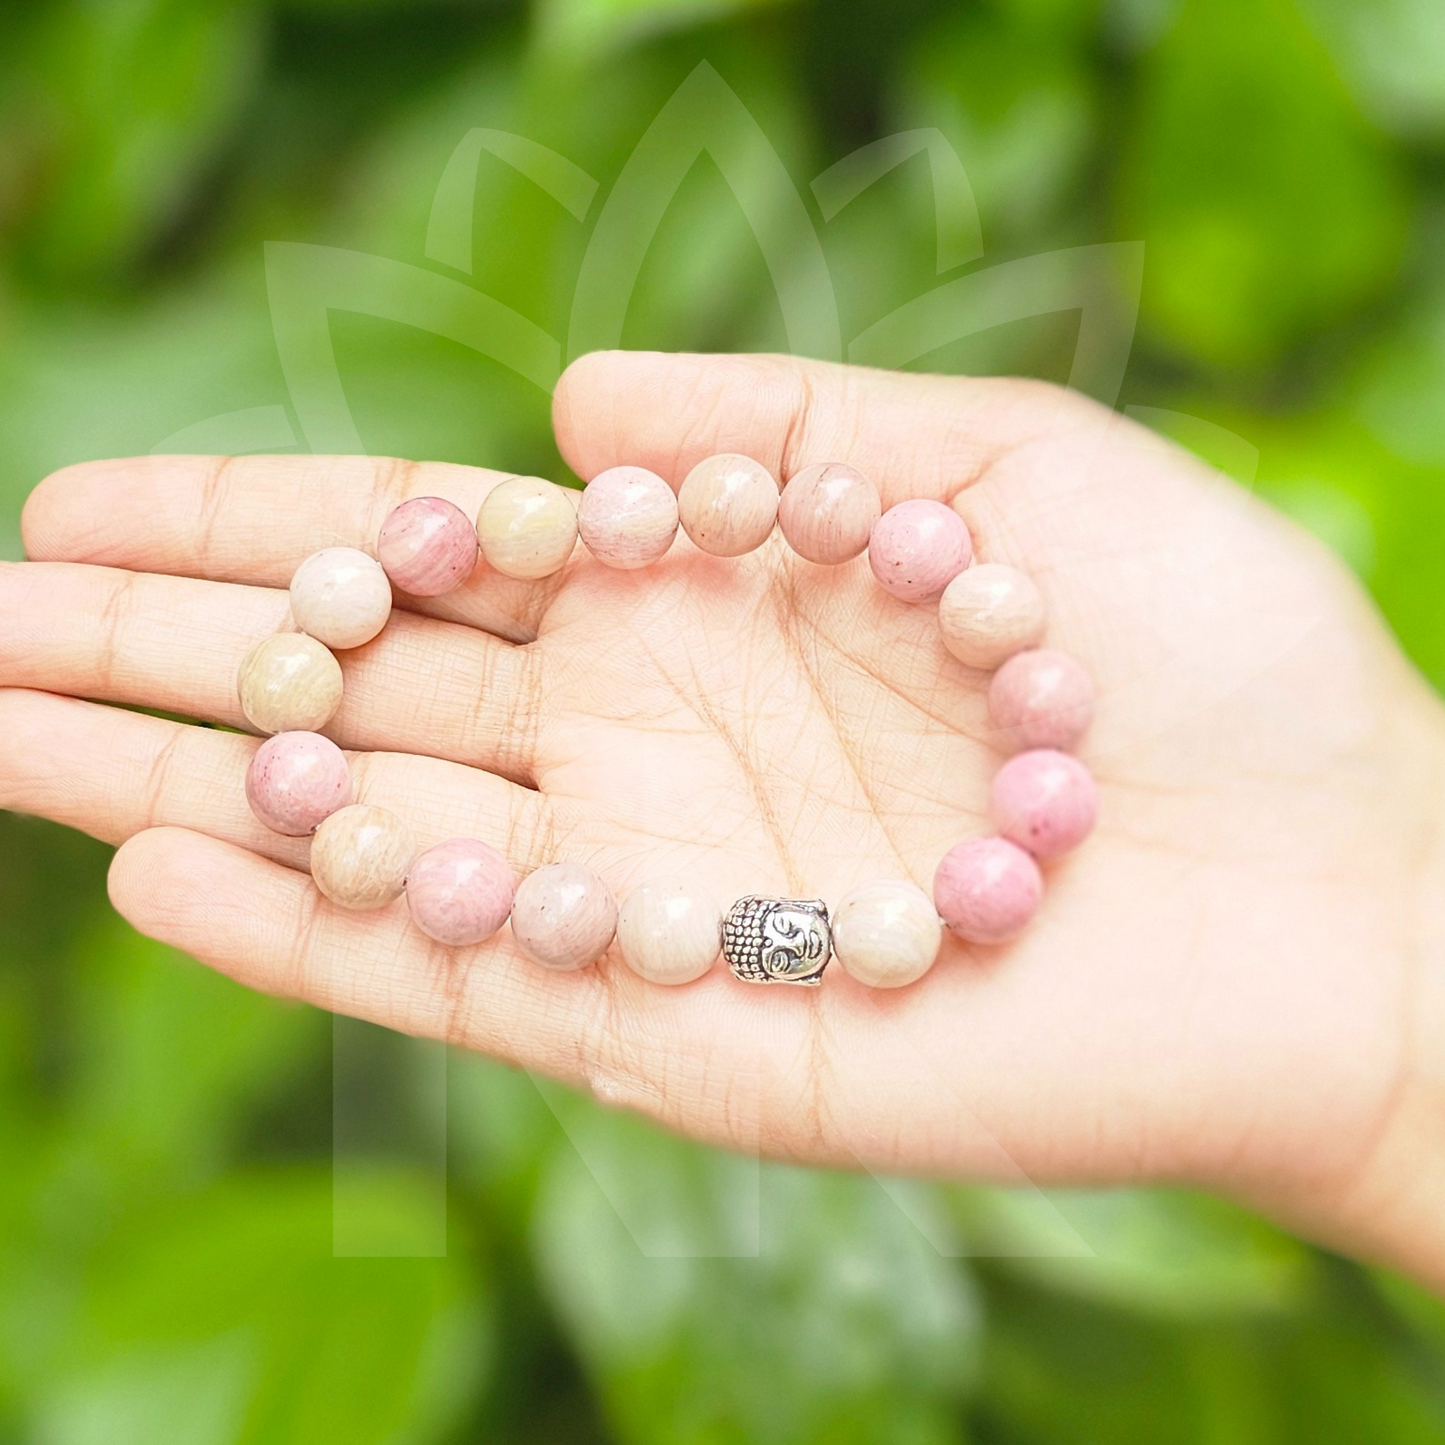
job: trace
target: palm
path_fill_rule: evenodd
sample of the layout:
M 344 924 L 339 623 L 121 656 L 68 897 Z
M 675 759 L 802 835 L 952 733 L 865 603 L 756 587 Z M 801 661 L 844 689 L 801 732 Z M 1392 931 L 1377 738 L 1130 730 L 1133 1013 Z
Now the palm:
M 501 940 L 460 956 L 429 947 L 398 914 L 352 918 L 319 903 L 294 866 L 305 847 L 267 834 L 246 813 L 239 780 L 251 743 L 23 693 L 6 696 L 7 719 L 23 736 L 4 799 L 123 840 L 113 888 L 132 919 L 251 983 L 519 1059 L 715 1141 L 882 1167 L 1057 1178 L 1179 1177 L 1298 1188 L 1332 1181 L 1366 1150 L 1403 1068 L 1404 918 L 1428 809 L 1396 780 L 1434 762 L 1424 697 L 1351 587 L 1316 549 L 1188 460 L 1096 410 L 1037 387 L 816 373 L 806 416 L 792 405 L 799 373 L 784 363 L 611 360 L 573 373 L 558 404 L 561 443 L 582 473 L 633 460 L 675 478 L 707 451 L 744 450 L 784 469 L 844 458 L 875 474 L 889 502 L 917 494 L 955 498 L 985 556 L 1033 571 L 1051 603 L 1050 637 L 1094 670 L 1103 705 L 1085 752 L 1103 784 L 1104 823 L 1086 849 L 1051 872 L 1044 913 L 1018 945 L 974 954 L 954 941 L 923 983 L 895 995 L 872 993 L 835 972 L 821 991 L 744 988 L 719 971 L 681 991 L 643 984 L 611 958 L 579 975 L 545 975 Z M 400 613 L 381 640 L 347 659 L 347 700 L 332 729 L 344 745 L 368 751 L 362 794 L 406 814 L 425 841 L 468 832 L 503 845 L 520 869 L 562 857 L 588 861 L 620 893 L 651 875 L 706 877 L 722 901 L 752 890 L 831 899 L 866 878 L 908 876 L 925 885 L 950 844 L 980 829 L 989 776 L 1000 758 L 987 735 L 983 683 L 942 651 L 931 609 L 903 607 L 873 587 L 864 562 L 825 571 L 797 561 L 777 538 L 754 557 L 720 562 L 683 545 L 645 575 L 611 573 L 582 555 L 540 589 L 485 575 L 424 617 Z M 30 566 L 11 572 L 31 632 L 0 652 L 1 681 L 236 720 L 229 682 L 244 645 L 285 620 L 284 579 L 306 550 L 335 541 L 365 543 L 399 490 L 475 503 L 492 479 L 460 468 L 408 468 L 379 489 L 367 464 L 239 463 L 207 489 L 204 463 L 166 463 L 54 483 L 27 518 L 33 553 L 73 561 L 208 576 L 245 588 Z M 110 644 L 85 652 L 100 615 Z

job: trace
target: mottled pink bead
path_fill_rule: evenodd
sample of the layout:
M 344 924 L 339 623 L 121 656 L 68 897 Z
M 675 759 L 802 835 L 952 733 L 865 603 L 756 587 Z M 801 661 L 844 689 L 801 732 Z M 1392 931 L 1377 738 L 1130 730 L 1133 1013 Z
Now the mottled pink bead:
M 391 582 L 400 590 L 417 597 L 434 597 L 450 592 L 469 579 L 478 558 L 478 542 L 475 528 L 468 516 L 448 500 L 422 496 L 403 503 L 390 513 L 378 536 L 377 557 Z
M 825 565 L 839 565 L 863 553 L 881 513 L 881 501 L 876 487 L 858 471 L 842 463 L 822 463 L 805 468 L 792 477 L 782 491 L 778 514 L 779 526 L 792 549 L 806 560 Z
M 504 857 L 495 849 L 475 839 L 456 838 L 427 849 L 411 866 L 405 885 L 408 908 L 414 924 L 431 939 L 451 947 L 463 947 L 478 943 L 494 935 L 506 922 L 513 903 L 516 880 Z
M 868 545 L 869 560 L 873 573 L 884 590 L 906 602 L 917 603 L 938 598 L 951 580 L 968 566 L 972 556 L 972 542 L 965 522 L 952 508 L 934 500 L 916 499 L 902 502 L 885 511 L 872 529 Z
M 1079 845 L 1094 827 L 1098 810 L 1097 787 L 1088 769 L 1073 756 L 1053 749 L 1033 749 L 1011 758 L 996 772 L 990 792 L 990 815 L 1004 836 L 1037 857 L 1046 859 L 1058 856 Z
M 245 778 L 246 797 L 255 815 L 271 830 L 290 836 L 308 836 L 331 814 L 351 803 L 350 772 L 344 755 L 334 742 L 314 732 L 292 731 L 279 733 L 262 744 L 253 757 Z
M 1052 649 L 1029 649 L 1006 660 L 992 678 L 987 698 L 991 722 L 1011 747 L 1071 748 L 1084 734 L 1093 720 L 1094 688 L 1087 670 L 1072 656 Z
M 618 466 L 598 474 L 585 487 L 578 508 L 578 528 L 584 544 L 600 562 L 611 567 L 628 570 L 644 567 L 660 559 L 670 548 L 680 523 L 677 497 L 665 480 L 651 471 L 635 466 Z
M 547 865 L 528 875 L 517 887 L 511 915 L 512 934 L 522 951 L 541 964 L 560 970 L 575 970 L 591 964 L 606 951 L 616 931 L 618 912 L 614 899 L 600 879 L 588 869 L 572 862 Z
M 941 861 L 934 878 L 934 903 L 947 928 L 967 941 L 980 944 L 999 944 L 1018 935 L 1030 923 L 1042 900 L 1043 882 L 1038 865 L 1028 853 L 1004 838 L 992 837 L 967 840 L 954 846 Z

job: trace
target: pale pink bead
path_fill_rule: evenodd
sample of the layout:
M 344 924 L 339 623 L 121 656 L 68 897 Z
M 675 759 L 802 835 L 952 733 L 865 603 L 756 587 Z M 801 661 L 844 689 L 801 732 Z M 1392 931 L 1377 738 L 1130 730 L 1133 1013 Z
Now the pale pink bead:
M 880 585 L 893 596 L 910 603 L 929 601 L 940 596 L 949 583 L 968 566 L 972 556 L 971 538 L 964 520 L 951 508 L 935 500 L 912 499 L 898 504 L 885 511 L 872 529 L 868 545 L 869 564 Z
M 617 466 L 599 474 L 587 484 L 578 507 L 578 528 L 584 544 L 600 562 L 611 567 L 628 570 L 644 567 L 660 559 L 669 550 L 679 525 L 678 501 L 670 486 L 659 475 L 637 466 Z
M 330 648 L 343 650 L 358 647 L 373 639 L 386 624 L 393 604 L 390 583 L 379 563 L 367 554 L 351 547 L 330 547 L 306 557 L 293 575 L 289 591 L 292 614 L 299 628 Z
M 405 502 L 391 512 L 378 535 L 377 558 L 392 583 L 401 590 L 416 597 L 435 597 L 451 591 L 463 584 L 472 573 L 479 555 L 476 530 L 469 517 L 451 502 L 435 497 L 419 497 Z
M 1043 882 L 1037 863 L 1028 853 L 1004 838 L 992 837 L 966 840 L 954 846 L 941 861 L 934 878 L 933 902 L 948 929 L 973 944 L 998 944 L 1016 936 L 1030 923 L 1042 900 Z
M 1053 749 L 1034 749 L 1011 758 L 996 772 L 990 791 L 990 816 L 1003 835 L 1038 858 L 1054 858 L 1079 845 L 1094 827 L 1098 810 L 1097 787 L 1088 769 L 1073 756 Z
M 993 676 L 988 695 L 989 719 L 1011 747 L 1046 747 L 1066 749 L 1078 742 L 1093 721 L 1094 688 L 1088 672 L 1073 656 L 1051 649 L 1032 649 L 1020 652 L 1005 662 Z
M 558 970 L 575 970 L 591 964 L 607 950 L 616 930 L 618 912 L 614 899 L 599 878 L 589 870 L 575 863 L 559 863 L 541 867 L 523 879 L 517 888 L 511 914 L 512 933 L 521 950 L 537 962 Z
M 494 935 L 506 922 L 514 900 L 515 878 L 504 857 L 495 849 L 476 839 L 456 838 L 427 849 L 411 866 L 405 886 L 408 908 L 413 922 L 426 936 L 449 947 L 463 947 L 478 943 Z
M 1015 654 L 1038 643 L 1046 626 L 1045 606 L 1037 585 L 1023 572 L 997 563 L 971 566 L 948 583 L 939 602 L 939 624 L 945 648 L 968 667 L 993 670 Z
M 690 539 L 702 550 L 717 556 L 734 557 L 757 549 L 769 536 L 775 523 L 779 502 L 778 485 L 766 468 L 749 457 L 732 454 L 719 454 L 700 461 L 689 473 L 678 492 L 680 520 Z
M 333 813 L 351 802 L 351 783 L 346 757 L 335 743 L 315 732 L 291 731 L 276 734 L 261 745 L 252 758 L 245 779 L 245 793 L 254 814 L 272 831 L 291 836 L 307 836 Z
M 792 549 L 808 561 L 834 566 L 860 555 L 868 545 L 869 537 L 881 514 L 881 501 L 876 487 L 855 469 L 840 463 L 822 463 L 805 468 L 792 477 L 783 489 L 778 512 L 778 524 Z

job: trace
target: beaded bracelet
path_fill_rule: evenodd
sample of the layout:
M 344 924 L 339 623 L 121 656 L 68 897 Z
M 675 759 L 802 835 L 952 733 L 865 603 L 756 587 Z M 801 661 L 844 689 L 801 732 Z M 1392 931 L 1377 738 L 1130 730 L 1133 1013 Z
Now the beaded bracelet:
M 291 613 L 299 632 L 270 636 L 246 655 L 237 681 L 242 713 L 258 731 L 272 734 L 255 754 L 246 777 L 246 796 L 257 818 L 280 834 L 312 837 L 310 866 L 317 888 L 336 905 L 359 910 L 382 908 L 405 893 L 412 921 L 428 938 L 452 948 L 487 940 L 508 922 L 519 949 L 542 965 L 565 970 L 589 966 L 616 940 L 625 963 L 650 981 L 678 985 L 703 976 L 721 952 L 738 979 L 818 985 L 831 956 L 855 979 L 875 987 L 902 987 L 925 974 L 938 953 L 944 927 L 973 944 L 999 944 L 1017 936 L 1038 911 L 1043 887 L 1039 864 L 1078 846 L 1095 824 L 1098 794 L 1089 771 L 1068 753 L 1093 718 L 1092 682 L 1077 660 L 1041 646 L 1046 620 L 1042 597 L 1030 577 L 1006 565 L 973 563 L 972 539 L 961 516 L 937 500 L 907 500 L 883 512 L 878 490 L 855 469 L 837 462 L 810 466 L 783 487 L 754 459 L 731 454 L 709 457 L 692 469 L 676 494 L 660 476 L 636 466 L 617 466 L 592 479 L 576 504 L 558 484 L 517 476 L 494 487 L 473 522 L 451 502 L 426 496 L 399 505 L 382 526 L 374 556 L 350 547 L 325 548 L 302 561 L 290 584 Z M 989 809 L 998 834 L 961 841 L 941 859 L 930 898 L 911 881 L 887 880 L 857 886 L 830 913 L 824 902 L 748 895 L 726 912 L 689 878 L 644 882 L 619 907 L 597 875 L 573 861 L 545 865 L 518 882 L 499 851 L 475 839 L 452 839 L 420 853 L 405 822 L 387 809 L 352 802 L 349 769 L 341 749 L 319 732 L 340 706 L 344 679 L 334 652 L 362 646 L 383 630 L 392 609 L 392 586 L 412 597 L 438 597 L 466 583 L 481 554 L 496 573 L 534 581 L 560 570 L 580 539 L 600 564 L 623 569 L 645 568 L 668 552 L 680 525 L 701 550 L 724 558 L 741 555 L 765 543 L 776 523 L 797 555 L 818 565 L 839 565 L 865 552 L 879 586 L 909 604 L 937 603 L 943 643 L 967 667 L 994 672 L 987 695 L 991 722 L 1014 753 L 992 780 Z

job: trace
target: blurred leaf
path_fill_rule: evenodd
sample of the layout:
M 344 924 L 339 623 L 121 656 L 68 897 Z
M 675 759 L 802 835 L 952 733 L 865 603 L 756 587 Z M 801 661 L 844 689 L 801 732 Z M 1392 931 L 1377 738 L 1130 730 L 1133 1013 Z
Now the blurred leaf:
M 588 1160 L 564 1145 L 545 1178 L 536 1218 L 538 1266 L 554 1303 L 600 1382 L 618 1432 L 627 1441 L 941 1442 L 958 1438 L 953 1412 L 972 1374 L 977 1316 L 965 1270 L 939 1254 L 885 1192 L 869 1179 L 763 1166 L 759 1182 L 756 1163 L 674 1141 L 631 1119 L 575 1105 L 565 1109 L 567 1127 Z
M 1373 432 L 1399 457 L 1422 466 L 1445 468 L 1445 408 L 1440 403 L 1445 394 L 1445 286 L 1437 275 L 1431 289 L 1410 308 L 1396 329 L 1379 340 L 1364 353 L 1357 388 L 1359 414 Z
M 1307 331 L 1337 322 L 1388 283 L 1401 251 L 1408 211 L 1398 165 L 1354 110 L 1322 50 L 1288 0 L 1187 0 L 1176 24 L 1151 55 L 1123 174 L 1120 215 L 1126 231 L 1147 239 L 1144 318 L 1172 346 L 1213 365 L 1267 362 Z
M 1001 1257 L 1000 1266 L 1028 1277 L 1040 1285 L 1152 1315 L 1184 1319 L 1242 1312 L 1275 1311 L 1298 1302 L 1312 1275 L 1312 1256 L 1302 1245 L 1238 1208 L 1205 1196 L 1157 1191 L 1052 1190 L 1038 1194 L 1000 1189 L 974 1189 L 959 1194 L 960 1209 L 977 1254 Z
M 536 24 L 538 40 L 545 48 L 573 56 L 595 58 L 601 53 L 670 31 L 717 20 L 738 12 L 778 3 L 778 0 L 538 0 Z
M 56 1445 L 89 1440 L 87 1427 L 103 1409 L 150 1432 L 135 1439 L 191 1439 L 162 1428 L 171 1411 L 214 1431 L 197 1439 L 266 1445 L 442 1440 L 469 1404 L 485 1376 L 488 1353 L 487 1302 L 473 1260 L 333 1260 L 331 1253 L 332 1180 L 329 1171 L 235 1179 L 153 1218 L 138 1231 L 112 1241 L 88 1286 L 78 1338 L 63 1371 L 37 1409 Z M 431 1210 L 426 1186 L 402 1176 L 349 1180 L 352 1211 L 370 1207 L 380 1233 L 407 1232 L 406 1216 Z

